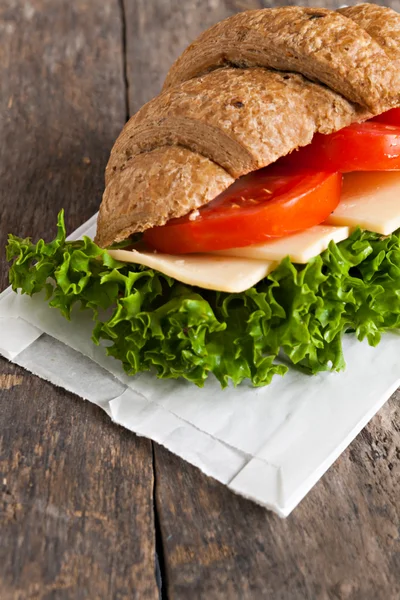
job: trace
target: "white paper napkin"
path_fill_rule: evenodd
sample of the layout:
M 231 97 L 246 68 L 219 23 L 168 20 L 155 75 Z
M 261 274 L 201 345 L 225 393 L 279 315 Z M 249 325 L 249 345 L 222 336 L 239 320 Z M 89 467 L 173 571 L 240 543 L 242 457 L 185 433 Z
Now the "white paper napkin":
M 120 364 L 91 342 L 92 321 L 89 313 L 75 311 L 71 322 L 66 321 L 57 310 L 49 308 L 40 295 L 32 298 L 18 295 L 7 289 L 0 296 L 0 354 L 38 375 L 102 407 L 115 422 L 141 435 L 151 438 L 237 492 L 269 508 L 282 516 L 287 516 L 396 389 L 400 383 L 400 336 L 399 332 L 386 334 L 377 349 L 346 335 L 345 345 L 346 371 L 340 374 L 323 373 L 311 378 L 293 370 L 282 378 L 276 377 L 269 387 L 254 389 L 245 384 L 221 390 L 217 382 L 210 379 L 202 390 L 189 383 L 169 380 L 163 381 L 148 373 L 131 378 L 124 373 Z M 85 234 L 93 237 L 95 230 L 96 214 L 70 237 L 75 240 Z

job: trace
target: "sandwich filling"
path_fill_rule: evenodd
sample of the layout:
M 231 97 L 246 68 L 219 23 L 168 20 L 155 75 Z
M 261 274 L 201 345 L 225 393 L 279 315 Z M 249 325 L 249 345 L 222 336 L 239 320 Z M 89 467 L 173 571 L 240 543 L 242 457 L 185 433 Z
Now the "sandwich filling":
M 184 283 L 225 292 L 242 292 L 266 277 L 287 255 L 293 263 L 304 264 L 328 248 L 330 241 L 338 242 L 347 238 L 356 227 L 387 236 L 400 228 L 400 113 L 400 109 L 393 109 L 371 121 L 351 126 L 324 137 L 317 133 L 311 144 L 267 167 L 239 179 L 217 198 L 198 210 L 178 219 L 173 219 L 164 226 L 147 229 L 140 243 L 129 248 L 108 251 L 115 259 L 151 267 Z M 226 261 L 217 260 L 215 255 L 229 257 Z

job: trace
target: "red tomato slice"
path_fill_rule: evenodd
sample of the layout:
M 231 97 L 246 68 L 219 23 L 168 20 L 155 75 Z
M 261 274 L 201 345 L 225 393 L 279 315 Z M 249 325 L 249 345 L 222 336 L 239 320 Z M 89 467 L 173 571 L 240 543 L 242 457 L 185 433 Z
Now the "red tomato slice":
M 393 108 L 371 119 L 372 121 L 377 122 L 388 124 L 396 126 L 400 126 L 400 108 Z
M 166 225 L 147 230 L 144 234 L 144 241 L 159 251 L 172 254 L 207 252 L 249 245 L 262 242 L 271 237 L 281 237 L 323 222 L 337 206 L 340 199 L 342 176 L 338 173 L 304 170 L 295 172 L 275 167 L 268 167 L 242 177 L 210 203 L 200 209 L 196 219 L 189 215 L 169 221 Z
M 400 170 L 400 127 L 369 121 L 361 124 L 355 124 L 328 135 L 316 134 L 311 144 L 302 148 L 279 161 L 280 164 L 297 169 L 302 168 L 307 168 L 345 172 L 360 171 L 375 171 Z

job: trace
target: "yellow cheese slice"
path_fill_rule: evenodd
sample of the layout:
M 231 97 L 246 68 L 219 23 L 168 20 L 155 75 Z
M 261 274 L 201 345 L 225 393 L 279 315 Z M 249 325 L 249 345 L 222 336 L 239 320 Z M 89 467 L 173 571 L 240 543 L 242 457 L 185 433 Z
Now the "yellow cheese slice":
M 385 235 L 393 233 L 400 225 L 400 172 L 358 172 L 344 175 L 343 189 L 340 204 L 326 222 L 332 225 L 342 225 L 352 227 L 359 226 L 364 229 Z
M 113 258 L 120 261 L 140 264 L 156 270 L 184 283 L 203 288 L 232 293 L 238 293 L 246 290 L 253 286 L 265 277 L 277 266 L 277 262 L 253 260 L 244 258 L 223 257 L 207 254 L 172 255 L 148 252 L 140 252 L 136 250 L 126 250 L 118 249 L 108 251 Z
M 296 234 L 254 245 L 215 252 L 212 253 L 223 256 L 232 256 L 260 260 L 264 260 L 281 261 L 285 256 L 289 256 L 292 262 L 303 264 L 307 263 L 310 259 L 325 251 L 332 240 L 337 243 L 349 237 L 350 233 L 348 227 L 337 227 L 324 224 L 312 227 Z

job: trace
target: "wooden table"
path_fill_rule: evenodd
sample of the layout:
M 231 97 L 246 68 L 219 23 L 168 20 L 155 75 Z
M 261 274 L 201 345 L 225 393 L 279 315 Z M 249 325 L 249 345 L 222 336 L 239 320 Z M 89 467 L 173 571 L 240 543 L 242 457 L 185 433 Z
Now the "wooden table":
M 0 599 L 105 599 L 272 599 L 276 600 L 327 599 L 391 600 L 400 598 L 400 393 L 392 398 L 287 520 L 282 520 L 254 504 L 239 497 L 154 443 L 114 426 L 100 409 L 0 360 L 1 515 Z M 0 244 L 3 248 L 8 232 L 37 237 L 52 235 L 58 210 L 65 206 L 69 232 L 97 211 L 103 187 L 103 172 L 109 151 L 126 118 L 157 92 L 172 61 L 202 29 L 239 10 L 272 5 L 254 0 L 2 0 L 0 7 L 0 173 Z M 1 255 L 0 288 L 7 286 L 7 267 Z

